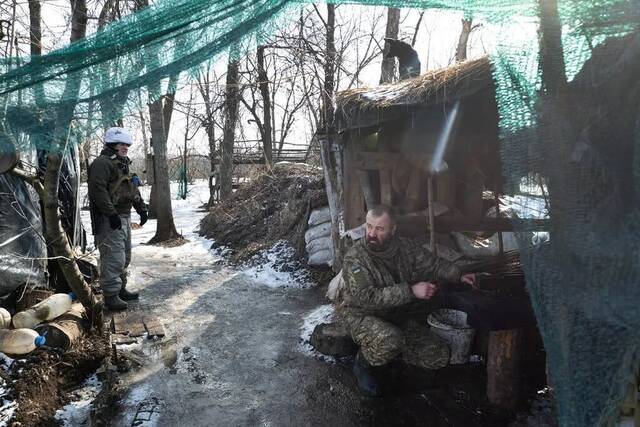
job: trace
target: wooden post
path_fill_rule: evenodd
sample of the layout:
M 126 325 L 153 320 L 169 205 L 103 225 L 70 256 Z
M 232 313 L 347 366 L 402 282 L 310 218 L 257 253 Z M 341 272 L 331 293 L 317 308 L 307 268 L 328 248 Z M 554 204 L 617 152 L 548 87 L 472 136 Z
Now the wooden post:
M 497 185 L 496 184 L 496 189 L 494 193 L 495 199 L 496 214 L 496 218 L 500 218 L 501 217 L 500 212 L 500 206 L 499 197 L 497 189 Z M 504 254 L 504 244 L 502 231 L 498 231 L 499 251 L 500 255 Z
M 340 239 L 339 224 L 340 217 L 339 210 L 339 203 L 337 177 L 337 172 L 332 160 L 333 142 L 332 138 L 327 135 L 317 135 L 319 140 L 321 159 L 325 181 L 325 185 L 331 216 L 331 234 L 334 252 L 334 263 L 333 267 L 334 271 L 339 271 L 340 267 L 339 240 Z
M 437 255 L 437 250 L 435 236 L 435 219 L 434 196 L 434 176 L 429 174 L 428 181 L 428 215 L 429 225 L 430 245 L 431 251 L 435 257 Z
M 487 367 L 487 395 L 488 399 L 491 403 L 507 409 L 512 409 L 519 403 L 521 390 L 521 383 L 520 372 L 522 357 L 523 332 L 520 328 L 511 330 L 499 331 L 491 331 L 489 338 L 488 360 Z

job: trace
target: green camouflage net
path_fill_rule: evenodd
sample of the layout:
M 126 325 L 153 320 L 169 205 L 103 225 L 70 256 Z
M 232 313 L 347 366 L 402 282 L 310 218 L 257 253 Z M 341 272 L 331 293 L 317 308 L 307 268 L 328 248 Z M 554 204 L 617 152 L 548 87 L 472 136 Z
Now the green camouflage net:
M 569 0 L 559 2 L 558 15 L 562 30 L 562 51 L 541 52 L 535 35 L 523 41 L 504 31 L 492 56 L 500 116 L 503 174 L 510 193 L 518 195 L 523 177 L 540 177 L 546 184 L 551 226 L 549 243 L 521 251 L 528 285 L 545 345 L 561 426 L 599 426 L 613 423 L 631 377 L 637 373 L 640 344 L 640 286 L 636 283 L 640 277 L 640 127 L 640 0 Z M 122 116 L 130 103 L 140 103 L 157 98 L 180 72 L 188 71 L 237 44 L 251 42 L 259 30 L 268 32 L 278 16 L 287 20 L 286 9 L 299 7 L 305 1 L 267 0 L 163 0 L 152 6 L 70 46 L 40 57 L 4 63 L 0 83 L 2 126 L 0 143 L 33 144 L 46 149 L 60 111 L 74 109 L 79 117 L 103 102 L 97 129 Z M 537 1 L 482 0 L 433 1 L 363 0 L 338 3 L 458 10 L 503 29 L 516 20 L 537 23 L 540 15 Z M 552 86 L 559 76 L 565 79 L 558 92 Z M 540 64 L 550 60 L 546 75 Z M 529 248 L 531 242 L 522 242 L 521 248 Z

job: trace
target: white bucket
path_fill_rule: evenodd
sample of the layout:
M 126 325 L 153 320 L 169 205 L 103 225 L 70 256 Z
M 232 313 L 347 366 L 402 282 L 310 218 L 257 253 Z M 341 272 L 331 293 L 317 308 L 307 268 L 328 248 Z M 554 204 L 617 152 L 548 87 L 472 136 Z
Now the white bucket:
M 469 327 L 467 323 L 467 314 L 461 311 L 450 309 L 441 309 L 433 311 L 429 316 L 427 320 L 433 332 L 445 340 L 448 344 L 451 351 L 450 364 L 463 364 L 468 362 L 472 343 L 475 332 L 475 330 Z

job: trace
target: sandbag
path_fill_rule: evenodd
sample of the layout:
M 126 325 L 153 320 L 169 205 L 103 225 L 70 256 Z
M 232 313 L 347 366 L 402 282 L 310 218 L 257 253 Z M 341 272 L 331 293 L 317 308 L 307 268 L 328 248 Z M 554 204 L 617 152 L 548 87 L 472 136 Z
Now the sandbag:
M 316 209 L 311 212 L 308 222 L 308 226 L 315 226 L 327 222 L 331 222 L 331 217 L 330 208 L 327 206 L 322 208 Z
M 331 222 L 325 223 L 315 226 L 309 228 L 305 233 L 305 243 L 307 244 L 313 240 L 323 237 L 330 236 L 331 234 Z
M 306 245 L 306 252 L 310 255 L 316 252 L 329 249 L 332 245 L 332 240 L 330 235 L 325 237 L 321 237 L 311 241 Z
M 331 266 L 333 262 L 333 250 L 322 250 L 324 251 L 319 251 L 309 256 L 307 263 L 311 266 L 318 266 L 327 265 Z

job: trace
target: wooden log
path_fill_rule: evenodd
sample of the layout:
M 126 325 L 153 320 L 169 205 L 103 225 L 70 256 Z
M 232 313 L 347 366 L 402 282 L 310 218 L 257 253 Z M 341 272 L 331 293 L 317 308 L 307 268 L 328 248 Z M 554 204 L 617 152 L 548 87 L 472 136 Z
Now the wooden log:
M 349 230 L 362 224 L 365 220 L 365 200 L 357 170 L 350 166 L 352 164 L 354 151 L 351 140 L 344 151 L 343 187 L 342 198 L 342 204 L 344 207 L 344 217 L 345 229 Z
M 46 345 L 52 347 L 59 348 L 65 350 L 69 348 L 75 341 L 86 333 L 90 325 L 85 316 L 85 310 L 81 303 L 75 303 L 66 313 L 50 322 L 39 325 L 35 328 L 38 333 L 42 335 L 46 334 Z
M 489 338 L 488 360 L 487 367 L 487 395 L 488 399 L 491 403 L 507 409 L 513 409 L 520 402 L 521 394 L 521 375 L 523 340 L 523 332 L 520 328 L 511 330 L 497 331 L 491 331 Z

